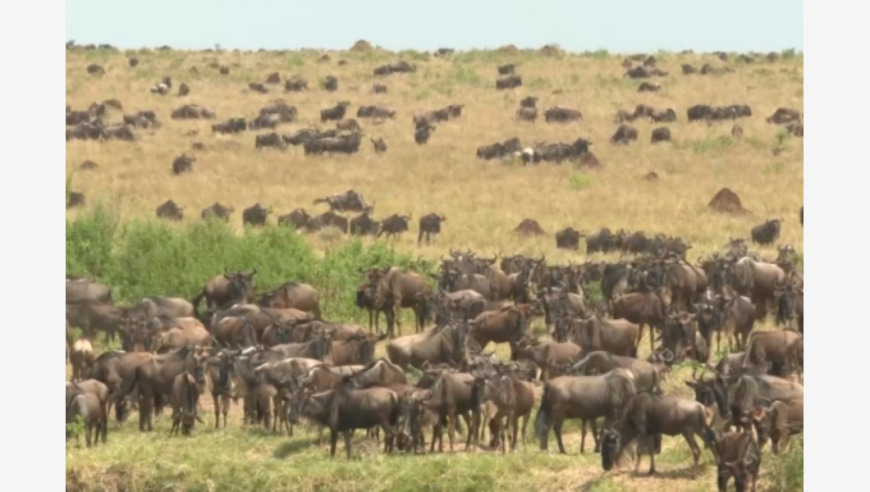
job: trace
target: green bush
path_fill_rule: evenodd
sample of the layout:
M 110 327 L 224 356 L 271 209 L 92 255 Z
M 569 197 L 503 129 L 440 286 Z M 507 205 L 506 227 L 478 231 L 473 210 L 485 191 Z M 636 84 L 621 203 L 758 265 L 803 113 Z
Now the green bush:
M 225 267 L 233 271 L 257 269 L 255 288 L 259 292 L 277 287 L 288 280 L 312 283 L 321 294 L 321 309 L 326 318 L 347 320 L 362 319 L 362 313 L 354 304 L 356 288 L 365 280 L 358 270 L 391 265 L 434 273 L 435 264 L 416 262 L 410 256 L 397 253 L 382 241 L 365 247 L 358 238 L 326 251 L 325 258 L 319 259 L 310 245 L 292 227 L 272 226 L 261 228 L 248 228 L 241 234 L 236 234 L 228 224 L 217 219 L 180 225 L 167 223 L 156 219 L 134 219 L 120 225 L 116 214 L 105 206 L 99 204 L 72 221 L 67 220 L 67 274 L 84 275 L 111 286 L 117 303 L 129 302 L 150 295 L 178 296 L 191 299 L 200 293 L 203 286 L 210 278 L 223 272 Z

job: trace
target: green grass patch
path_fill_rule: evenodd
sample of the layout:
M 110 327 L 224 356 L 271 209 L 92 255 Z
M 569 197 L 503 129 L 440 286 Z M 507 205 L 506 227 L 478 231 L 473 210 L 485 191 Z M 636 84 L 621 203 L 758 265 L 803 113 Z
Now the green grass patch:
M 594 182 L 591 176 L 586 175 L 578 173 L 573 173 L 569 178 L 569 183 L 571 188 L 576 190 L 580 190 L 588 188 L 592 186 Z
M 732 147 L 733 141 L 730 137 L 724 136 L 702 140 L 698 140 L 690 142 L 690 145 L 693 151 L 697 153 L 701 153 L 716 152 L 726 150 Z

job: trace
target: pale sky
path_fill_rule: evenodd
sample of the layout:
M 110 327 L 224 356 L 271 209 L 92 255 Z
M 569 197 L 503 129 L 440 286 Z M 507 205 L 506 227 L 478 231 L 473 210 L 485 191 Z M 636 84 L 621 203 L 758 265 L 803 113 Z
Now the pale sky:
M 157 47 L 164 44 L 183 49 L 205 49 L 220 44 L 222 48 L 243 50 L 316 48 L 347 49 L 359 38 L 391 50 L 433 50 L 443 46 L 458 49 L 492 48 L 511 43 L 520 48 L 536 48 L 552 42 L 569 51 L 594 51 L 602 48 L 614 53 L 692 50 L 699 51 L 779 51 L 791 48 L 803 52 L 803 1 L 797 0 L 578 0 L 571 1 L 459 0 L 341 0 L 66 0 L 66 39 L 82 43 L 108 43 L 121 48 Z

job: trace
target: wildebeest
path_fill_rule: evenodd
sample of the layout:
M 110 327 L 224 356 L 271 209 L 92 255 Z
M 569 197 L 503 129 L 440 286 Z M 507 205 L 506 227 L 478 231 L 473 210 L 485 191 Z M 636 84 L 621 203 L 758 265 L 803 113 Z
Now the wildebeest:
M 219 203 L 220 202 L 216 202 L 208 207 L 202 210 L 201 215 L 201 219 L 206 220 L 212 218 L 217 218 L 228 222 L 230 214 L 236 209 L 230 206 L 224 206 Z
M 314 199 L 314 204 L 327 203 L 331 210 L 338 211 L 372 212 L 373 206 L 367 203 L 367 202 L 361 193 L 353 189 L 350 189 L 345 192 L 333 194 L 326 197 Z
M 269 89 L 264 84 L 255 82 L 251 82 L 248 86 L 249 90 L 263 94 L 268 93 Z
M 255 148 L 260 149 L 266 147 L 276 147 L 282 150 L 286 148 L 286 144 L 284 140 L 281 135 L 275 132 L 272 132 L 267 134 L 257 135 L 255 137 Z
M 552 121 L 559 122 L 567 122 L 571 121 L 582 120 L 582 114 L 578 110 L 557 106 L 546 109 L 544 114 L 546 123 Z
M 648 82 L 644 82 L 639 85 L 637 93 L 638 92 L 656 92 L 660 90 L 660 85 L 653 84 Z
M 507 75 L 514 74 L 515 66 L 514 64 L 504 64 L 506 65 L 501 65 L 497 67 L 498 74 L 501 75 Z
M 185 105 L 172 111 L 171 116 L 172 119 L 212 119 L 216 117 L 214 111 L 192 104 Z
M 432 236 L 440 233 L 441 229 L 441 223 L 446 221 L 446 216 L 435 213 L 431 213 L 421 217 L 419 220 L 419 226 L 418 243 L 420 245 L 425 236 L 427 244 L 429 244 Z
M 170 397 L 170 404 L 172 408 L 172 425 L 169 433 L 175 434 L 180 430 L 183 435 L 189 435 L 192 431 L 196 421 L 201 421 L 198 412 L 198 404 L 200 389 L 205 383 L 202 365 L 197 365 L 194 372 L 184 371 L 176 376 L 172 385 Z
M 86 338 L 76 340 L 70 348 L 69 356 L 69 360 L 72 367 L 72 381 L 74 382 L 82 380 L 86 374 L 89 374 L 95 360 L 95 356 L 91 342 Z
M 803 429 L 804 412 L 803 405 L 803 396 L 788 400 L 763 403 L 757 405 L 752 414 L 753 422 L 758 434 L 759 447 L 763 448 L 768 440 L 772 441 L 772 452 L 777 455 L 786 450 L 790 435 L 801 433 Z
M 275 113 L 261 113 L 249 123 L 249 129 L 253 130 L 266 128 L 273 129 L 281 122 L 281 118 L 279 114 Z
M 244 225 L 259 226 L 264 226 L 268 215 L 272 212 L 272 208 L 264 208 L 258 203 L 255 204 L 243 210 L 242 217 Z
M 747 255 L 728 267 L 726 275 L 730 280 L 731 286 L 738 295 L 744 295 L 750 298 L 756 309 L 756 317 L 760 319 L 766 317 L 768 310 L 768 304 L 775 303 L 776 286 L 783 283 L 786 278 L 784 270 L 776 264 L 757 261 Z
M 803 336 L 797 331 L 787 330 L 756 331 L 752 333 L 746 345 L 745 357 L 743 367 L 754 367 L 763 374 L 770 373 L 769 364 L 784 364 L 784 374 L 774 374 L 780 377 L 786 378 L 789 372 L 796 368 L 802 371 L 803 367 Z
M 521 148 L 521 144 L 519 138 L 514 137 L 501 142 L 497 142 L 493 144 L 479 147 L 476 152 L 477 157 L 486 160 L 497 158 L 501 158 L 519 151 Z
M 505 89 L 511 89 L 522 85 L 522 77 L 515 74 L 506 75 L 499 77 L 496 81 L 496 89 L 500 90 Z
M 716 454 L 718 458 L 717 471 L 717 484 L 719 492 L 726 492 L 729 481 L 733 476 L 736 490 L 750 490 L 754 492 L 756 483 L 760 469 L 762 458 L 761 449 L 754 433 L 750 432 L 730 431 L 719 438 L 716 443 Z
M 671 142 L 671 133 L 669 128 L 665 127 L 660 127 L 654 129 L 651 134 L 651 143 L 667 142 Z
M 211 311 L 225 308 L 235 303 L 246 304 L 254 299 L 253 277 L 258 273 L 256 268 L 249 272 L 237 272 L 231 273 L 225 268 L 224 274 L 213 277 L 205 284 L 201 292 L 192 301 L 195 316 L 199 317 L 198 306 L 202 299 L 206 298 L 207 309 Z
M 613 302 L 613 317 L 624 319 L 639 325 L 639 334 L 637 338 L 638 347 L 643 335 L 643 331 L 644 325 L 650 325 L 650 351 L 654 350 L 654 335 L 657 327 L 660 332 L 664 322 L 664 310 L 660 297 L 654 293 L 650 292 L 634 292 L 618 296 Z
M 66 297 L 65 299 L 67 304 L 74 304 L 82 302 L 107 303 L 112 303 L 112 290 L 106 285 L 84 279 L 69 280 L 69 278 L 66 282 Z
M 535 219 L 526 219 L 522 220 L 514 230 L 518 234 L 525 236 L 529 236 L 542 235 L 546 233 L 544 231 Z
M 369 212 L 365 212 L 350 220 L 349 225 L 349 233 L 352 235 L 376 235 L 380 232 L 381 222 L 373 220 Z
M 596 452 L 599 448 L 598 434 L 595 419 L 605 416 L 605 428 L 613 425 L 619 417 L 623 407 L 637 394 L 632 373 L 626 369 L 618 368 L 601 375 L 589 376 L 562 376 L 551 379 L 545 383 L 540 406 L 535 419 L 535 432 L 540 440 L 540 449 L 546 452 L 548 448 L 548 437 L 550 429 L 554 430 L 561 455 L 566 453 L 562 440 L 562 431 L 563 423 L 566 418 L 578 418 L 584 421 L 581 433 L 581 454 L 584 450 L 586 421 L 591 421 Z
M 188 95 L 190 93 L 190 89 L 188 85 L 185 83 L 181 83 L 179 86 L 178 91 L 177 93 L 179 97 L 183 97 Z
M 307 227 L 309 231 L 318 231 L 326 227 L 335 227 L 344 233 L 348 233 L 349 225 L 348 219 L 336 213 L 332 209 L 311 219 Z
M 792 123 L 801 121 L 801 114 L 796 110 L 779 107 L 772 115 L 766 119 L 766 122 L 779 125 Z
M 373 84 L 372 92 L 375 94 L 385 94 L 389 91 L 388 90 L 387 86 L 383 84 L 379 84 L 375 83 L 377 84 Z
M 181 221 L 183 218 L 183 208 L 179 206 L 171 199 L 157 207 L 156 212 L 156 217 L 176 221 Z
M 320 118 L 321 122 L 331 121 L 335 121 L 343 119 L 346 113 L 346 109 L 351 104 L 347 101 L 341 101 L 335 106 L 330 108 L 324 109 L 320 111 Z
M 612 354 L 632 357 L 636 357 L 640 338 L 639 326 L 624 319 L 609 319 L 593 316 L 585 319 L 573 320 L 573 327 L 572 334 L 569 338 L 587 351 L 604 350 Z
M 782 219 L 771 219 L 762 224 L 755 226 L 751 229 L 751 237 L 753 242 L 764 245 L 773 243 L 779 238 Z
M 230 118 L 228 121 L 212 125 L 212 132 L 215 133 L 229 134 L 239 133 L 247 129 L 247 123 L 245 118 Z
M 370 139 L 374 147 L 375 153 L 383 153 L 387 151 L 387 145 L 383 139 L 383 138 L 379 137 L 378 139 Z
M 521 120 L 530 121 L 536 121 L 538 114 L 538 110 L 534 107 L 519 107 L 516 112 L 516 117 Z
M 193 163 L 196 162 L 196 158 L 185 155 L 181 155 L 174 160 L 172 166 L 172 170 L 175 175 L 179 175 L 185 173 L 192 172 L 193 168 Z
M 284 88 L 285 92 L 301 92 L 307 90 L 307 80 L 298 78 L 296 79 L 289 79 L 285 81 Z
M 357 118 L 381 118 L 379 119 L 393 118 L 395 115 L 395 111 L 385 107 L 381 106 L 375 106 L 360 106 L 357 113 Z
M 82 390 L 74 383 L 67 383 L 66 400 L 66 424 L 72 424 L 80 417 L 84 424 L 85 438 L 87 448 L 97 444 L 102 436 L 104 446 L 106 443 L 107 420 L 106 405 L 100 401 L 100 396 L 98 392 Z M 104 393 L 106 387 L 99 382 L 91 380 L 94 384 L 101 385 Z M 71 434 L 68 429 L 67 438 Z
M 322 84 L 323 89 L 327 91 L 332 92 L 336 91 L 338 87 L 338 80 L 335 76 L 329 75 L 323 79 Z
M 627 144 L 632 141 L 636 141 L 638 137 L 638 132 L 636 128 L 630 125 L 622 124 L 613 135 L 610 140 L 612 144 Z
M 436 127 L 430 124 L 424 124 L 426 125 L 419 126 L 419 125 L 415 128 L 414 135 L 415 142 L 419 145 L 422 145 L 427 143 L 431 133 L 435 131 Z
M 556 233 L 556 244 L 557 248 L 575 250 L 579 248 L 579 239 L 585 235 L 571 227 L 567 227 L 567 228 Z
M 303 208 L 292 210 L 289 214 L 283 215 L 278 217 L 278 225 L 287 225 L 292 224 L 297 231 L 307 228 L 312 218 Z
M 374 269 L 370 275 L 371 283 L 376 286 L 375 306 L 391 306 L 392 310 L 388 314 L 389 331 L 392 336 L 393 321 L 398 327 L 399 335 L 401 335 L 401 321 L 400 308 L 414 308 L 416 323 L 417 332 L 422 331 L 424 326 L 424 316 L 423 295 L 431 290 L 421 275 L 414 272 L 405 272 L 396 267 Z
M 716 435 L 708 425 L 703 405 L 699 402 L 646 392 L 639 392 L 627 404 L 622 417 L 613 429 L 606 430 L 603 435 L 602 458 L 604 470 L 610 470 L 629 443 L 636 438 L 641 442 L 649 442 L 650 438 L 658 434 L 675 436 L 682 435 L 688 443 L 693 455 L 692 478 L 696 477 L 701 451 L 694 437 L 697 434 L 716 457 Z M 650 463 L 649 474 L 655 474 L 654 449 L 649 449 Z M 639 467 L 640 455 L 637 455 L 635 469 Z
M 280 74 L 277 72 L 273 72 L 268 75 L 265 82 L 269 84 L 280 84 L 281 80 Z
M 531 304 L 510 304 L 498 310 L 490 311 L 485 311 L 471 320 L 468 335 L 469 342 L 474 346 L 476 352 L 482 351 L 490 343 L 509 343 L 511 347 L 511 360 L 516 359 L 516 350 L 513 343 L 522 339 L 528 332 L 528 326 L 530 322 Z
M 342 153 L 349 154 L 358 152 L 362 139 L 362 133 L 358 132 L 342 132 L 335 136 L 322 136 L 318 138 L 309 140 L 303 143 L 304 151 L 306 155 L 313 154 L 319 155 L 325 153 Z

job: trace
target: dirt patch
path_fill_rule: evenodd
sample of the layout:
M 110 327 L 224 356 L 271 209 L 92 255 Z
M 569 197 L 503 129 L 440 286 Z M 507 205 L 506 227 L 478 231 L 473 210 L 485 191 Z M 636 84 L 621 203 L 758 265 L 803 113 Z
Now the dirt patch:
M 740 198 L 735 192 L 726 187 L 717 192 L 716 194 L 709 203 L 708 207 L 718 212 L 725 213 L 740 214 L 749 212 L 742 205 Z

